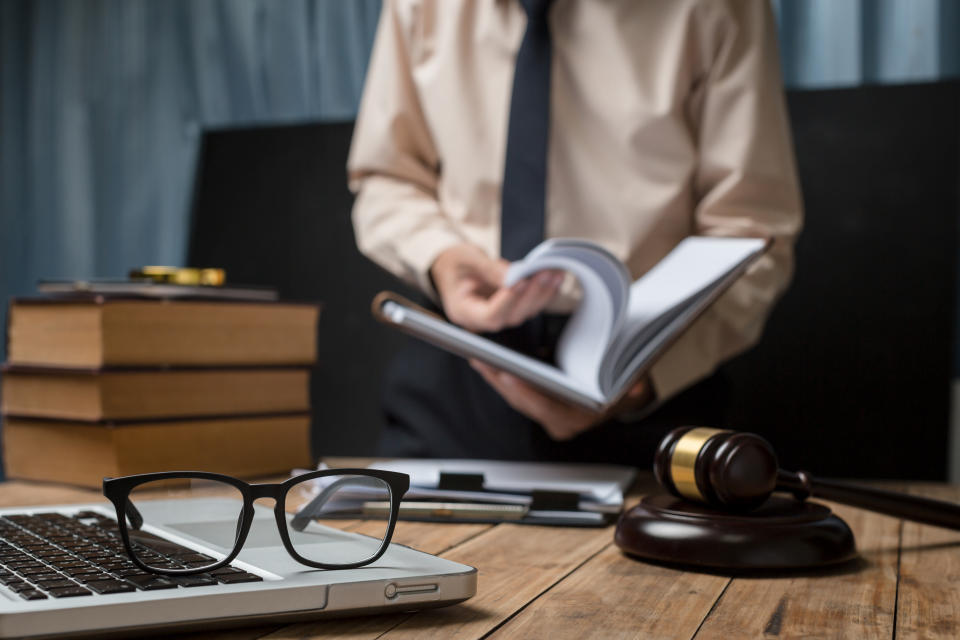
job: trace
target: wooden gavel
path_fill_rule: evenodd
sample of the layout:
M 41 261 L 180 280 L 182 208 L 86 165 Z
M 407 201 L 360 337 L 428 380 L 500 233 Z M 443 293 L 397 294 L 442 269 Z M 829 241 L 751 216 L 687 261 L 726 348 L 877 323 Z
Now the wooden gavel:
M 779 469 L 776 456 L 770 444 L 758 434 L 700 427 L 682 427 L 672 431 L 661 441 L 654 459 L 654 473 L 661 486 L 676 496 L 726 510 L 745 511 L 758 507 L 775 491 L 791 492 L 800 500 L 813 496 L 923 523 L 960 530 L 960 506 L 946 502 L 904 494 L 814 478 L 804 471 L 792 472 Z

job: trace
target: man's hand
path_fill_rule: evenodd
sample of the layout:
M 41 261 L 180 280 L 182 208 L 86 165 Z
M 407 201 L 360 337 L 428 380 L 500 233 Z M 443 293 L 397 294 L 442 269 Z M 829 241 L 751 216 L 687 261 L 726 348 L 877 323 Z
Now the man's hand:
M 563 280 L 563 273 L 558 271 L 543 271 L 508 288 L 502 286 L 509 263 L 501 259 L 492 259 L 477 247 L 467 244 L 460 244 L 446 250 L 439 255 L 432 265 L 430 273 L 440 298 L 445 313 L 450 321 L 469 330 L 477 332 L 493 332 L 520 324 L 542 311 L 556 293 Z
M 512 375 L 476 360 L 470 360 L 471 365 L 507 402 L 512 408 L 530 418 L 541 425 L 552 439 L 560 441 L 569 440 L 622 410 L 629 409 L 638 409 L 652 400 L 652 387 L 647 379 L 643 379 L 632 387 L 617 406 L 606 412 L 595 412 L 559 400 L 545 394 Z

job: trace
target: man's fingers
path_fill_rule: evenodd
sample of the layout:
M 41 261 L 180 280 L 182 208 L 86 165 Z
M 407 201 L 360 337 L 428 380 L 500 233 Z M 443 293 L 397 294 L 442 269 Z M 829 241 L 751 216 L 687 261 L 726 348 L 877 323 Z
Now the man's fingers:
M 484 297 L 471 293 L 466 293 L 451 301 L 449 307 L 445 309 L 448 317 L 453 323 L 475 332 L 492 332 L 497 331 L 505 327 L 505 318 L 516 302 L 517 297 L 523 293 L 529 285 L 524 281 L 511 288 L 501 288 L 488 297 Z
M 531 285 L 530 280 L 524 280 L 509 288 L 502 288 L 487 299 L 486 308 L 482 314 L 485 331 L 496 331 L 512 325 L 508 323 L 508 319 L 512 316 L 514 308 L 530 289 Z
M 486 300 L 487 308 L 481 312 L 484 331 L 495 331 L 508 327 L 516 326 L 543 310 L 556 293 L 564 277 L 562 271 L 551 270 L 542 272 L 519 282 L 509 288 L 502 288 Z
M 502 259 L 487 260 L 482 263 L 481 270 L 484 277 L 489 283 L 502 288 L 510 262 Z
M 477 255 L 473 256 L 469 263 L 468 269 L 472 276 L 482 284 L 482 288 L 488 291 L 493 291 L 503 288 L 503 284 L 510 263 L 502 259 L 491 259 L 481 252 L 477 251 Z
M 512 408 L 539 423 L 554 440 L 567 440 L 576 436 L 596 421 L 596 415 L 578 408 L 567 405 L 546 395 L 514 376 L 477 360 L 470 360 L 470 364 L 503 398 Z
M 523 295 L 519 297 L 508 318 L 506 319 L 508 326 L 518 325 L 541 312 L 554 297 L 563 279 L 563 272 L 551 271 L 544 271 L 530 278 L 530 286 Z
M 544 399 L 546 398 L 514 376 L 491 367 L 485 365 L 483 369 L 477 369 L 488 383 L 497 391 L 512 408 L 540 422 L 548 418 L 548 409 L 545 405 Z
M 493 332 L 518 325 L 542 311 L 556 293 L 564 277 L 563 271 L 555 270 L 542 271 L 509 287 L 503 287 L 502 283 L 509 265 L 505 260 L 489 260 L 481 252 L 464 249 L 458 256 L 462 262 L 457 263 L 457 276 L 452 283 L 440 289 L 444 310 L 452 322 L 474 332 Z

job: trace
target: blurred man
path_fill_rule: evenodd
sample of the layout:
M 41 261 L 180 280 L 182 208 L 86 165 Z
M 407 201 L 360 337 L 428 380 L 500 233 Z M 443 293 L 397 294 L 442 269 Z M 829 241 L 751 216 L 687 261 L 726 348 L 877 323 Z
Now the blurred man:
M 358 245 L 374 261 L 421 290 L 453 322 L 535 355 L 548 356 L 577 297 L 576 283 L 559 273 L 543 273 L 506 289 L 502 284 L 506 267 L 546 237 L 583 237 L 600 243 L 622 260 L 637 279 L 688 235 L 772 236 L 775 246 L 667 351 L 617 410 L 599 415 L 550 398 L 507 373 L 413 342 L 397 358 L 387 376 L 384 404 L 387 421 L 381 448 L 384 455 L 621 461 L 643 465 L 664 430 L 683 423 L 715 424 L 722 419 L 723 384 L 712 374 L 719 363 L 756 343 L 772 304 L 790 280 L 793 240 L 801 225 L 801 206 L 783 97 L 773 17 L 767 0 L 385 0 L 349 159 L 350 185 L 357 195 L 353 216 Z

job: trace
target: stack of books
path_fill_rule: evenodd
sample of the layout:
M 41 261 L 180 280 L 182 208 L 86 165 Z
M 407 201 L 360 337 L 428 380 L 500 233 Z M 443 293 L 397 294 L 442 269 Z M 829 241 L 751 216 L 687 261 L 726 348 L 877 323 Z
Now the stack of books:
M 61 482 L 98 488 L 103 477 L 172 470 L 204 470 L 251 478 L 311 464 L 309 376 L 316 359 L 318 309 L 315 305 L 202 299 L 154 299 L 92 295 L 13 300 L 8 316 L 8 358 L 2 376 L 3 450 L 6 474 L 11 478 Z

